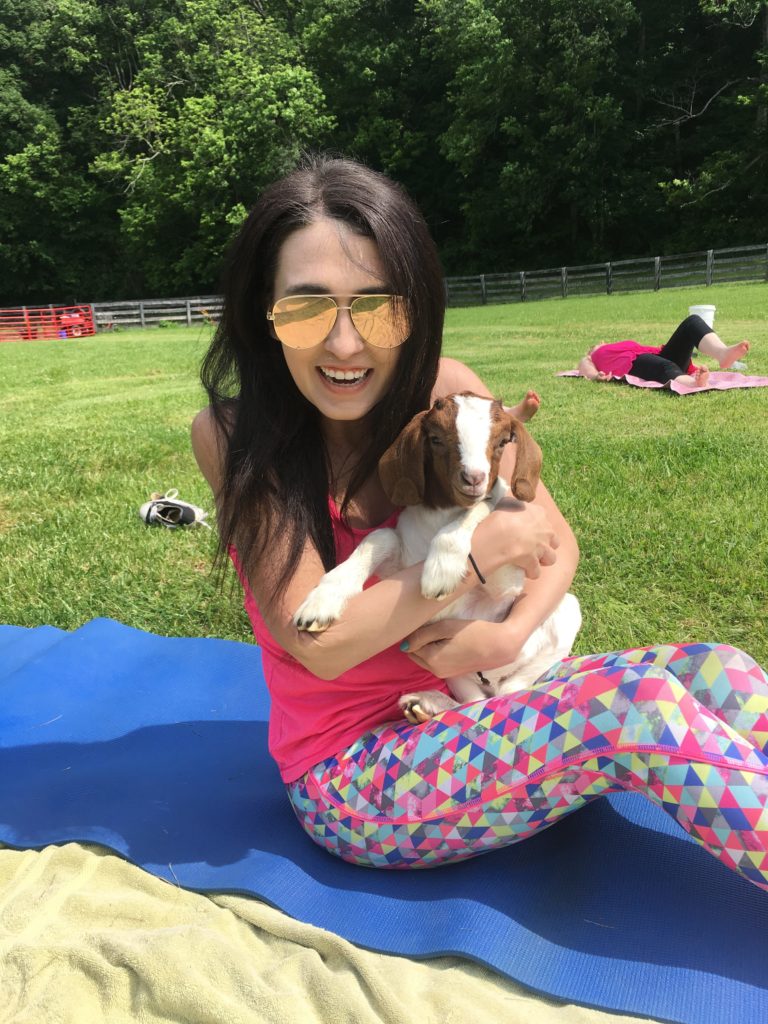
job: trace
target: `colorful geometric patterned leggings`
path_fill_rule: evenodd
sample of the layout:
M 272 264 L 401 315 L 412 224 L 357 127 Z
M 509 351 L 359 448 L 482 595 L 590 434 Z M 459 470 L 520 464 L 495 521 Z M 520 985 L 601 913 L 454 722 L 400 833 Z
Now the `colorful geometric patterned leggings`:
M 315 842 L 344 859 L 362 865 L 392 868 L 427 867 L 480 854 L 522 840 L 605 793 L 619 790 L 640 792 L 671 815 L 706 850 L 756 885 L 768 890 L 768 676 L 747 654 L 725 645 L 698 644 L 664 646 L 567 659 L 555 666 L 529 690 L 459 707 L 415 727 L 404 722 L 376 728 L 340 755 L 323 761 L 287 789 L 300 822 Z

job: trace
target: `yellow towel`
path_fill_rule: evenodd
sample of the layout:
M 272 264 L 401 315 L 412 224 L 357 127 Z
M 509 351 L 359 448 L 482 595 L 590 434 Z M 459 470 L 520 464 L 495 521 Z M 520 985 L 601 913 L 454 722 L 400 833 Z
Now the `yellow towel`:
M 379 1024 L 469 1024 L 502 1021 L 512 1024 L 632 1024 L 638 1020 L 539 998 L 478 965 L 449 956 L 422 962 L 366 951 L 326 931 L 296 921 L 256 899 L 236 896 L 203 896 L 172 886 L 97 847 L 70 844 L 37 851 L 0 850 L 0 1023 L 5 1024 L 151 1024 L 171 1022 L 182 1024 Z

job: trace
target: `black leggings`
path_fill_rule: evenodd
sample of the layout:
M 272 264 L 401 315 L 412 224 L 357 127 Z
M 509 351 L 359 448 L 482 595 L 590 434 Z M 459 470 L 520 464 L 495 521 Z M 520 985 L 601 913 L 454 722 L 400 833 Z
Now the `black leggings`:
M 712 332 L 712 328 L 698 315 L 690 315 L 680 324 L 658 354 L 644 353 L 637 356 L 630 367 L 629 373 L 642 379 L 664 384 L 688 372 L 688 368 L 694 349 L 705 335 Z

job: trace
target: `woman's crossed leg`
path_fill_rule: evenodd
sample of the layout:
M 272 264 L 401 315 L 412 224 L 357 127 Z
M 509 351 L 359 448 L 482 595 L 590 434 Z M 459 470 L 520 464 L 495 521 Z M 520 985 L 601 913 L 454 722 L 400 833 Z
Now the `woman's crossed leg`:
M 419 726 L 398 723 L 369 733 L 338 757 L 327 759 L 287 788 L 298 817 L 313 840 L 342 858 L 365 865 L 398 868 L 425 867 L 469 857 L 522 840 L 605 793 L 620 790 L 640 792 L 672 816 L 705 849 L 757 885 L 768 890 L 768 759 L 758 747 L 768 720 L 768 678 L 753 661 L 733 648 L 698 644 L 647 648 L 565 661 L 531 689 L 452 709 Z

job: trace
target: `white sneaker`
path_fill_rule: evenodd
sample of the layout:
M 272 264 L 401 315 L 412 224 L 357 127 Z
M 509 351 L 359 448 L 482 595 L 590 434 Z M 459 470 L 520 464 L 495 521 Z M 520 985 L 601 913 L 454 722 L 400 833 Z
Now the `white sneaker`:
M 152 493 L 150 500 L 141 505 L 139 512 L 140 517 L 147 525 L 161 525 L 172 529 L 182 526 L 204 526 L 210 529 L 210 525 L 206 522 L 207 514 L 203 509 L 177 498 L 178 489 L 171 489 L 164 494 Z

